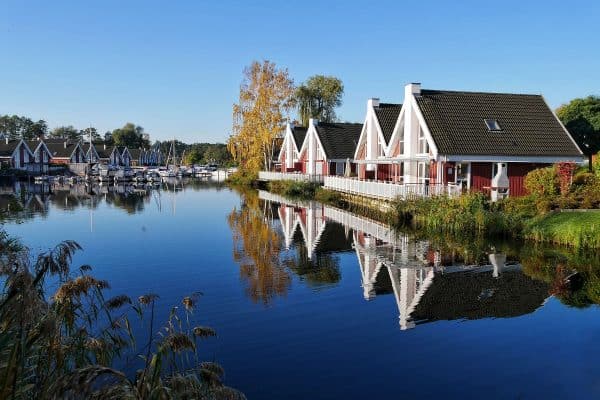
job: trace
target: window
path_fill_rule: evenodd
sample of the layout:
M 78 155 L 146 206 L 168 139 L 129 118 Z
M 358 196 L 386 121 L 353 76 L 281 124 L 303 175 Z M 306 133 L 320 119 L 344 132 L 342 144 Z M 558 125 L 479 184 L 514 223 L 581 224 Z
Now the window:
M 422 130 L 421 126 L 419 126 L 418 131 L 418 153 L 421 154 L 428 154 L 429 152 L 429 148 L 428 143 L 423 130 Z
M 500 131 L 502 130 L 497 120 L 493 119 L 484 119 L 484 121 L 487 127 L 488 131 Z

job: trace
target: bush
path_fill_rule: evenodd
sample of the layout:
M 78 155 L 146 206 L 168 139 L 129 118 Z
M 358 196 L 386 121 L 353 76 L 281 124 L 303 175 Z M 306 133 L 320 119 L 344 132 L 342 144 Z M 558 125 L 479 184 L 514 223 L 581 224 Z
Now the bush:
M 228 184 L 239 186 L 251 186 L 258 180 L 258 176 L 255 172 L 251 172 L 240 169 L 236 172 L 228 176 L 226 180 Z
M 531 194 L 538 197 L 545 197 L 549 199 L 555 196 L 559 193 L 559 181 L 555 166 L 552 167 L 542 168 L 534 170 L 528 173 L 525 178 L 525 187 L 528 191 Z
M 267 186 L 269 191 L 280 194 L 287 197 L 299 199 L 313 199 L 317 190 L 319 187 L 319 183 L 286 180 L 282 180 L 278 181 L 270 181 Z

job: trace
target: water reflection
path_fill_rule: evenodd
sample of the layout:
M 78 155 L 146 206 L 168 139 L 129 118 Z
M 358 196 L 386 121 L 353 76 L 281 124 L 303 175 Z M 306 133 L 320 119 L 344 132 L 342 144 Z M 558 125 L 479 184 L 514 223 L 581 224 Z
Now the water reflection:
M 54 207 L 59 209 L 72 211 L 83 207 L 92 210 L 96 209 L 102 202 L 113 207 L 124 211 L 128 214 L 135 214 L 143 212 L 145 208 L 152 205 L 160 210 L 164 208 L 174 212 L 174 205 L 171 197 L 163 198 L 160 194 L 168 194 L 172 195 L 181 190 L 201 190 L 210 187 L 219 190 L 224 187 L 222 183 L 208 180 L 190 179 L 171 179 L 155 184 L 117 184 L 105 185 L 96 183 L 92 184 L 48 183 L 31 183 L 19 181 L 11 182 L 0 182 L 0 213 L 8 218 L 21 220 L 30 219 L 36 216 L 47 216 L 50 209 Z
M 442 320 L 516 317 L 533 312 L 552 294 L 551 285 L 547 280 L 533 278 L 525 274 L 513 251 L 504 249 L 502 245 L 486 243 L 476 250 L 467 246 L 463 248 L 446 242 L 442 245 L 431 239 L 420 239 L 396 232 L 385 225 L 314 201 L 293 201 L 265 191 L 249 192 L 241 194 L 242 204 L 230 214 L 229 221 L 234 237 L 234 258 L 239 263 L 241 276 L 247 283 L 247 295 L 255 301 L 268 304 L 278 296 L 284 296 L 292 286 L 292 273 L 308 285 L 326 288 L 339 282 L 342 278 L 339 263 L 340 254 L 354 252 L 360 269 L 363 298 L 369 302 L 379 296 L 393 295 L 398 309 L 399 328 L 403 330 L 413 328 L 423 323 Z

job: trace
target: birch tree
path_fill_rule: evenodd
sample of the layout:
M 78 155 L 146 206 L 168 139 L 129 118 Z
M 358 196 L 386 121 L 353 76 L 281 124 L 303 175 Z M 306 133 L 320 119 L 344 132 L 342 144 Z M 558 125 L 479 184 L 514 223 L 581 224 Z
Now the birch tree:
M 267 61 L 260 62 L 254 61 L 250 66 L 244 69 L 244 79 L 240 87 L 239 102 L 233 105 L 233 132 L 227 143 L 229 151 L 243 170 L 255 172 L 263 168 L 270 169 L 278 145 L 278 141 L 284 130 L 285 124 L 289 119 L 289 113 L 295 106 L 293 81 L 289 76 L 287 69 L 279 69 L 273 62 Z

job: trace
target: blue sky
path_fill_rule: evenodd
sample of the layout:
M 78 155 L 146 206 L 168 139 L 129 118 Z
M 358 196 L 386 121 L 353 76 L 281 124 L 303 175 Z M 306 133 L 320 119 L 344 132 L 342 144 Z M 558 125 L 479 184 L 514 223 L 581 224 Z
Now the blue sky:
M 336 75 L 345 83 L 344 103 L 338 113 L 342 120 L 362 122 L 367 98 L 378 97 L 387 102 L 401 102 L 405 82 L 421 82 L 424 88 L 542 93 L 553 108 L 575 97 L 600 93 L 600 66 L 599 37 L 600 1 L 421 1 L 417 2 L 291 1 L 171 1 L 117 1 L 85 2 L 4 0 L 0 6 L 0 114 L 16 114 L 47 120 L 50 126 L 71 125 L 78 127 L 96 126 L 102 133 L 130 121 L 143 126 L 155 140 L 176 137 L 186 142 L 225 141 L 231 128 L 231 105 L 236 101 L 243 68 L 253 60 L 268 59 L 287 69 L 298 84 L 313 74 Z

